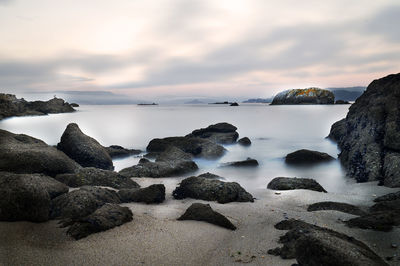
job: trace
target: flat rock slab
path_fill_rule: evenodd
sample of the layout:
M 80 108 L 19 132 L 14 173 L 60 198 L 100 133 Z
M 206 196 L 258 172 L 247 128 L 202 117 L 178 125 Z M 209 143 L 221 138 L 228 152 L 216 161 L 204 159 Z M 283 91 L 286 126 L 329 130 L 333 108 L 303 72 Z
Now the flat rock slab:
M 136 189 L 121 189 L 118 193 L 119 196 L 122 202 L 144 202 L 148 204 L 153 203 L 162 203 L 165 199 L 165 186 L 162 184 L 153 184 L 148 187 L 144 188 Z
M 327 192 L 320 184 L 313 179 L 304 178 L 288 177 L 275 177 L 267 186 L 268 189 L 279 190 L 287 190 L 304 189 L 316 191 L 321 192 Z
M 178 220 L 190 220 L 203 221 L 223 227 L 228 229 L 235 230 L 236 230 L 236 226 L 235 226 L 223 215 L 215 211 L 211 208 L 209 204 L 195 203 L 193 203 Z
M 302 149 L 289 154 L 285 157 L 285 161 L 287 164 L 296 165 L 309 165 L 324 162 L 328 162 L 336 159 L 329 155 L 330 154 L 310 150 Z
M 308 206 L 307 211 L 312 212 L 312 211 L 329 210 L 333 210 L 360 216 L 366 214 L 366 212 L 362 210 L 358 207 L 350 204 L 339 202 L 335 202 L 327 201 L 325 202 L 320 202 L 312 204 Z

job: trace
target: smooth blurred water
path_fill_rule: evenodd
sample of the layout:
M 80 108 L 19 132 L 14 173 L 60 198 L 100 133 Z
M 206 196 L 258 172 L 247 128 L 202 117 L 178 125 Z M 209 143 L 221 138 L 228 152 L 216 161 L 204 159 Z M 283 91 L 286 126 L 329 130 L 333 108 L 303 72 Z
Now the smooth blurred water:
M 330 192 L 340 192 L 346 189 L 348 183 L 352 182 L 345 177 L 340 165 L 337 161 L 307 168 L 289 167 L 285 165 L 284 158 L 286 154 L 302 148 L 326 152 L 337 158 L 338 151 L 336 144 L 325 138 L 328 134 L 332 124 L 346 116 L 349 105 L 288 105 L 274 106 L 259 104 L 243 104 L 238 107 L 232 107 L 225 105 L 182 105 L 170 106 L 166 105 L 150 106 L 125 105 L 107 106 L 90 105 L 78 107 L 79 112 L 63 114 L 54 114 L 46 116 L 24 117 L 11 118 L 0 121 L 0 128 L 16 133 L 23 133 L 43 140 L 50 145 L 56 145 L 68 123 L 76 122 L 84 133 L 98 140 L 102 145 L 107 146 L 115 144 L 130 148 L 145 149 L 149 141 L 154 138 L 185 135 L 196 129 L 220 122 L 227 122 L 236 126 L 241 137 L 248 136 L 253 144 L 249 147 L 243 147 L 239 145 L 230 145 L 224 146 L 228 151 L 224 157 L 215 161 L 196 159 L 200 169 L 197 173 L 210 172 L 223 176 L 226 180 L 238 182 L 246 188 L 264 188 L 271 179 L 278 176 L 291 176 L 315 178 L 319 182 Z M 238 168 L 220 167 L 221 163 L 238 160 L 243 160 L 249 157 L 257 159 L 260 164 L 258 168 Z M 116 170 L 136 164 L 140 158 L 133 156 L 125 159 L 113 160 Z

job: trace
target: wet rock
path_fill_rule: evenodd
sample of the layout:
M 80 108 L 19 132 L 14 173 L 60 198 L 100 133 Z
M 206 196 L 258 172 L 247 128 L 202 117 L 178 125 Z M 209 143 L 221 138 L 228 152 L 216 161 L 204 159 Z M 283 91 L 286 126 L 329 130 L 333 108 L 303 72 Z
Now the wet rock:
M 251 141 L 248 137 L 244 137 L 240 139 L 239 138 L 238 142 L 240 145 L 245 146 L 249 146 L 251 145 Z
M 77 240 L 78 240 L 92 234 L 108 230 L 121 225 L 128 222 L 132 221 L 133 214 L 128 207 L 122 207 L 116 204 L 111 204 L 107 203 L 86 217 L 84 217 L 72 222 L 67 232 L 71 236 Z
M 202 177 L 210 179 L 224 179 L 223 177 L 207 172 L 199 175 L 198 176 L 198 177 Z
M 335 104 L 350 104 L 350 102 L 349 101 L 341 100 L 337 100 L 336 99 Z
M 327 210 L 333 210 L 351 214 L 361 216 L 359 215 L 364 215 L 367 213 L 358 207 L 350 204 L 338 202 L 325 201 L 327 202 L 320 202 L 309 205 L 307 211 L 312 212 L 312 211 Z
M 81 165 L 85 167 L 94 167 L 107 170 L 113 170 L 113 165 L 112 160 L 106 149 L 101 145 L 94 139 L 84 134 L 80 129 L 77 124 L 71 122 L 67 127 L 62 136 L 59 144 L 58 142 L 57 148 L 62 151 Z
M 358 217 L 349 220 L 344 222 L 350 227 L 357 227 L 363 229 L 370 229 L 380 231 L 388 231 L 392 230 L 393 226 L 400 226 L 400 211 L 392 210 L 390 211 L 374 212 Z
M 345 134 L 347 129 L 346 128 L 346 122 L 345 118 L 334 123 L 331 127 L 330 133 L 327 138 L 328 138 L 336 142 L 339 142 Z
M 314 164 L 322 162 L 326 162 L 330 161 L 335 160 L 333 157 L 326 153 L 315 151 L 310 150 L 302 149 L 289 154 L 286 156 L 285 161 L 287 164 L 298 165 L 303 165 Z
M 211 125 L 206 128 L 203 128 L 195 130 L 190 134 L 185 137 L 197 137 L 211 140 L 212 142 L 224 144 L 228 144 L 235 143 L 239 136 L 240 135 L 236 132 L 237 128 L 234 126 L 228 123 L 220 123 L 212 125 Z
M 400 191 L 394 193 L 390 193 L 376 198 L 373 200 L 376 202 L 387 201 L 396 200 L 400 200 Z
M 230 162 L 223 165 L 223 166 L 238 167 L 257 167 L 259 165 L 257 160 L 250 158 L 245 159 L 247 160 L 240 161 Z
M 75 103 L 74 103 L 69 104 L 73 107 L 79 107 L 79 104 Z
M 238 106 L 240 105 L 236 102 L 234 102 L 229 105 L 231 106 Z
M 62 152 L 40 140 L 23 134 L 16 134 L 0 129 L 0 171 L 5 171 L 17 173 L 42 173 L 50 176 L 54 176 L 61 173 L 74 173 L 80 166 Z
M 139 188 L 138 184 L 129 178 L 118 173 L 113 171 L 99 169 L 97 168 L 89 167 L 80 169 L 74 174 L 66 174 L 56 175 L 55 179 L 71 187 L 79 187 L 87 185 L 94 186 L 106 186 L 111 187 L 116 189 L 129 188 Z
M 107 151 L 111 158 L 120 158 L 127 157 L 133 155 L 140 154 L 141 152 L 141 150 L 133 149 L 127 149 L 117 145 L 112 145 L 108 147 L 105 147 L 106 151 Z
M 173 192 L 174 199 L 192 198 L 196 199 L 200 199 L 210 201 L 217 201 L 218 203 L 239 202 L 254 202 L 252 195 L 242 188 L 238 183 L 234 182 L 225 182 L 213 179 L 192 176 L 183 180 L 177 188 Z
M 396 199 L 398 200 L 385 201 L 381 201 L 377 203 L 370 207 L 370 212 L 374 212 L 389 211 L 400 211 L 400 199 Z
M 327 192 L 320 184 L 313 179 L 304 178 L 300 178 L 292 177 L 294 178 L 286 177 L 275 177 L 267 186 L 268 189 L 279 190 L 289 190 L 302 189 L 306 189 L 321 192 Z
M 193 203 L 185 212 L 183 215 L 178 218 L 178 220 L 190 220 L 203 221 L 223 227 L 228 229 L 235 230 L 236 230 L 236 226 L 233 225 L 226 217 L 212 209 L 209 204 L 195 203 Z
M 153 203 L 162 203 L 165 199 L 165 186 L 162 184 L 153 184 L 148 187 L 144 188 L 136 189 L 121 189 L 118 193 L 119 196 L 122 202 L 143 202 L 148 204 Z
M 273 99 L 271 105 L 299 104 L 334 104 L 334 95 L 331 91 L 318 88 L 308 88 L 306 89 L 298 89 L 288 90 L 278 93 Z

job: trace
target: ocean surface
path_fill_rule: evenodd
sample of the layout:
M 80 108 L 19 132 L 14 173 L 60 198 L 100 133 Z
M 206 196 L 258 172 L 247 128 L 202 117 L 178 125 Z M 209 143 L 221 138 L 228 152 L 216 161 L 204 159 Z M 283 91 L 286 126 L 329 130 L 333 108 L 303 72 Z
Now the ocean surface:
M 41 139 L 50 145 L 56 145 L 67 125 L 72 122 L 77 123 L 83 132 L 99 141 L 102 145 L 107 146 L 115 144 L 130 148 L 140 149 L 144 151 L 150 139 L 185 135 L 196 129 L 220 122 L 227 122 L 237 126 L 240 137 L 248 136 L 253 144 L 249 147 L 243 147 L 239 145 L 224 145 L 228 152 L 218 160 L 195 159 L 200 169 L 196 174 L 211 172 L 224 177 L 226 181 L 236 181 L 247 189 L 265 188 L 271 179 L 278 176 L 314 178 L 330 192 L 344 192 L 351 188 L 347 185 L 354 182 L 346 177 L 338 161 L 326 163 L 313 167 L 288 167 L 284 162 L 285 155 L 296 150 L 304 148 L 328 153 L 336 158 L 339 152 L 336 145 L 326 138 L 333 123 L 345 117 L 350 105 L 292 105 L 272 106 L 264 104 L 242 104 L 238 107 L 232 107 L 225 105 L 168 105 L 148 106 L 126 105 L 84 105 L 78 108 L 76 113 L 54 114 L 43 116 L 19 117 L 11 118 L 0 121 L 0 128 L 16 133 L 23 133 Z M 223 163 L 239 160 L 244 160 L 248 157 L 257 159 L 260 165 L 256 168 L 240 168 L 220 167 Z M 114 165 L 116 171 L 136 164 L 141 157 L 136 155 L 127 158 L 114 160 Z

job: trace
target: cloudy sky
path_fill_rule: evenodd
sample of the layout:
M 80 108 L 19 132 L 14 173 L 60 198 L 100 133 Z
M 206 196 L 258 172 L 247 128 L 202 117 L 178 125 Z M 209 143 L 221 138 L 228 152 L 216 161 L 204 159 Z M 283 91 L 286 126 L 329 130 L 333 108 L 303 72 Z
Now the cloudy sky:
M 281 90 L 311 86 L 329 87 L 367 85 L 374 79 L 392 73 L 400 72 L 400 1 L 336 0 L 332 1 L 264 0 L 198 0 L 135 0 L 75 0 L 65 1 L 43 0 L 0 0 L 0 89 L 15 93 L 65 90 L 108 91 L 129 95 L 133 97 L 216 97 L 268 97 Z

